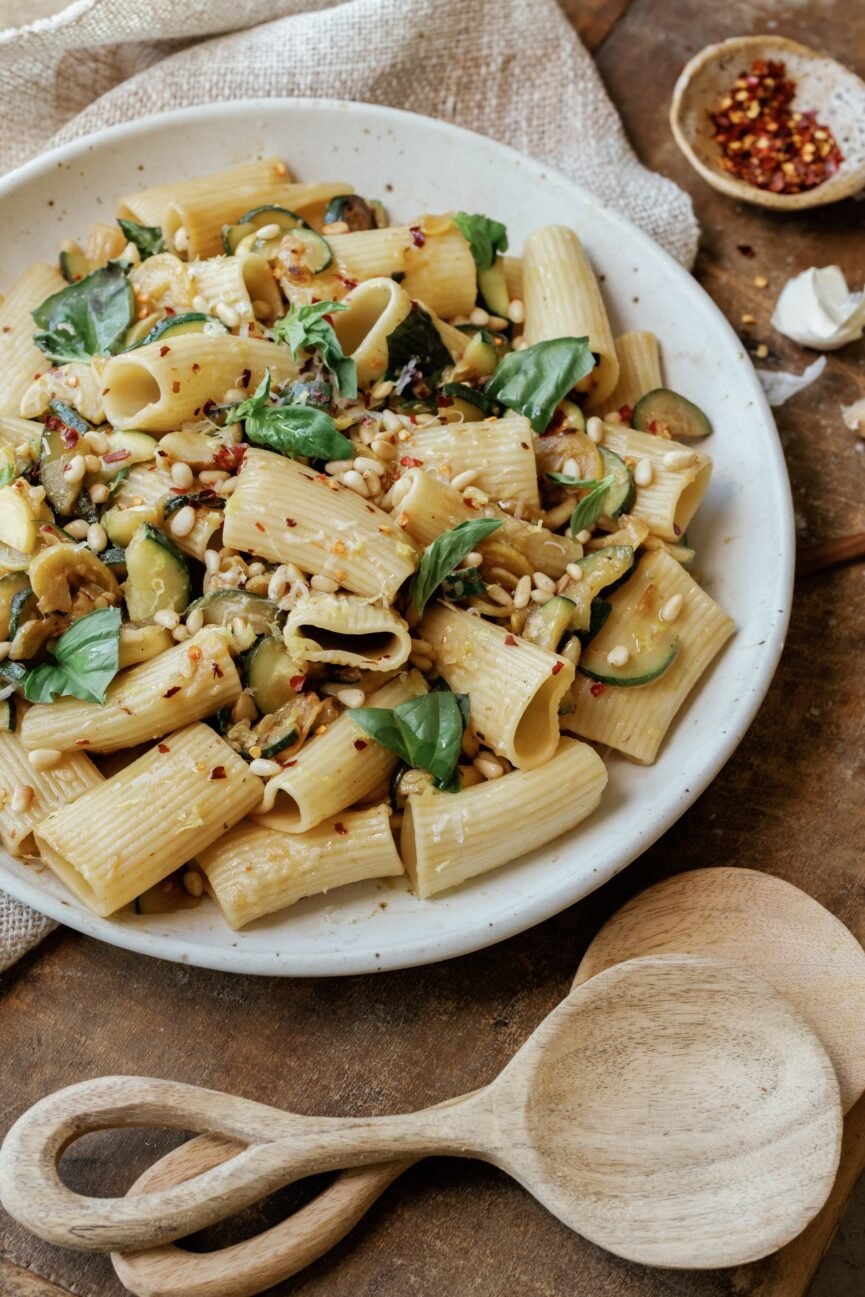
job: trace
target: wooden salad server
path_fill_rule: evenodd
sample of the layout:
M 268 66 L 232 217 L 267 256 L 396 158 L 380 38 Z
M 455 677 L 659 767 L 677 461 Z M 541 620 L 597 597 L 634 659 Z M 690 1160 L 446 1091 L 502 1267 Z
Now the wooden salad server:
M 406 1154 L 478 1156 L 508 1172 L 565 1224 L 619 1256 L 655 1266 L 710 1268 L 741 1264 L 772 1252 L 796 1236 L 819 1211 L 833 1186 L 839 1158 L 842 1118 L 838 1083 L 830 1059 L 811 1028 L 781 994 L 757 974 L 718 960 L 679 955 L 661 955 L 633 960 L 604 971 L 577 988 L 545 1019 L 493 1083 L 449 1105 L 396 1116 L 344 1119 L 301 1116 L 213 1091 L 146 1078 L 108 1077 L 76 1084 L 37 1103 L 12 1126 L 0 1152 L 0 1195 L 9 1214 L 50 1243 L 87 1250 L 134 1249 L 168 1241 L 207 1227 L 301 1176 Z M 119 1199 L 76 1195 L 59 1181 L 57 1159 L 72 1140 L 93 1129 L 156 1124 L 206 1130 L 247 1144 L 236 1156 L 176 1186 Z

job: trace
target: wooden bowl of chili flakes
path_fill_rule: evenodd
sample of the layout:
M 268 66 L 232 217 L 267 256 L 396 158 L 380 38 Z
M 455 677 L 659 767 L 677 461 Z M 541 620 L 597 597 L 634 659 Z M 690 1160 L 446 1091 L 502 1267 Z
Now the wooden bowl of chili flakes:
M 676 83 L 669 117 L 676 142 L 689 161 L 713 187 L 738 200 L 779 210 L 798 210 L 838 201 L 865 188 L 865 82 L 833 58 L 780 36 L 761 35 L 729 39 L 705 48 L 687 63 Z

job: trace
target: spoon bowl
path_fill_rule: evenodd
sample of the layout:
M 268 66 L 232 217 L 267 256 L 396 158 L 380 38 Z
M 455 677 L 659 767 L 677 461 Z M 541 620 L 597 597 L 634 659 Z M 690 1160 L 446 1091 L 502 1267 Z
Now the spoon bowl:
M 778 210 L 799 210 L 824 205 L 850 196 L 865 187 L 865 83 L 856 74 L 831 57 L 783 37 L 762 34 L 728 39 L 703 49 L 687 63 L 676 82 L 670 112 L 670 122 L 676 142 L 694 168 L 717 190 L 744 202 Z M 718 168 L 719 146 L 713 139 L 709 113 L 715 111 L 737 76 L 757 59 L 783 61 L 796 85 L 796 105 L 817 112 L 818 119 L 831 129 L 844 158 L 837 172 L 815 188 L 796 194 L 775 194 L 741 180 Z

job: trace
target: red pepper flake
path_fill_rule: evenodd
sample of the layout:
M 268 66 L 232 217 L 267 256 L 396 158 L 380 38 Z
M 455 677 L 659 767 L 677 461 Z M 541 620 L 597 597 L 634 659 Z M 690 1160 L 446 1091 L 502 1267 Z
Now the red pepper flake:
M 76 746 L 89 746 L 91 741 L 85 738 L 76 740 Z
M 503 642 L 507 646 L 516 646 L 517 642 L 515 638 L 512 634 L 508 634 Z
M 170 316 L 174 316 L 176 313 L 175 309 L 169 306 L 165 306 L 164 309 L 166 315 Z
M 419 226 L 412 226 L 409 231 L 412 243 L 419 248 L 424 246 L 426 241 L 426 237 Z
M 215 678 L 222 678 L 224 673 L 218 664 L 214 661 L 211 665 L 212 665 L 212 672 Z
M 120 449 L 111 451 L 103 456 L 103 462 L 107 464 L 120 462 L 130 457 L 132 453 L 126 449 Z
M 306 681 L 306 675 L 297 675 L 290 678 L 290 685 L 296 694 L 303 691 Z
M 247 447 L 247 443 L 239 443 L 232 446 L 224 445 L 219 448 L 214 457 L 214 462 L 218 468 L 231 473 L 239 470 L 244 458 Z
M 673 526 L 674 532 L 677 537 L 681 536 L 682 532 L 682 528 L 678 525 L 674 523 Z
M 357 751 L 361 751 L 365 749 L 368 745 L 367 741 L 360 739 L 355 739 L 353 745 Z
M 201 369 L 201 365 L 197 362 L 193 362 L 191 367 L 193 373 L 198 374 Z
M 287 528 L 293 528 L 297 526 L 297 521 L 293 518 L 287 516 L 284 520 L 284 523 Z
M 245 389 L 249 387 L 251 379 L 251 370 L 247 368 L 243 370 L 240 379 L 239 386 Z
M 163 357 L 169 353 L 171 349 L 169 345 L 165 344 L 160 347 L 159 352 L 160 357 Z
M 161 753 L 165 754 L 171 752 L 169 747 L 165 742 L 160 742 L 157 746 L 157 750 Z
M 552 666 L 552 675 L 554 676 L 560 673 L 564 666 L 564 662 L 558 661 Z
M 715 111 L 708 113 L 714 129 L 713 138 L 722 149 L 716 163 L 720 169 L 755 187 L 779 194 L 794 194 L 816 188 L 837 172 L 844 158 L 830 129 L 818 121 L 815 110 L 796 110 L 793 105 L 797 83 L 787 76 L 785 62 L 756 59 L 749 72 L 742 71 Z
M 421 467 L 423 463 L 423 460 L 410 456 L 405 456 L 400 459 L 400 465 L 405 468 L 412 468 Z
M 179 380 L 172 381 L 172 392 L 175 394 L 179 393 L 181 384 Z
M 605 692 L 606 686 L 601 682 L 594 682 L 590 688 L 590 692 L 593 697 L 598 697 Z
M 624 424 L 630 426 L 633 415 L 633 407 L 627 403 L 619 407 L 618 412 Z
M 528 451 L 530 447 L 529 448 L 529 444 L 525 442 L 521 442 L 520 444 L 521 448 Z
M 287 761 L 283 763 L 284 768 L 289 768 L 293 767 L 297 765 L 297 759 L 293 759 Z
M 440 394 L 438 394 L 436 398 L 438 408 L 446 408 L 454 405 L 454 398 Z
M 65 423 L 57 416 L 53 414 L 49 414 L 44 421 L 45 428 L 50 431 L 59 431 L 63 444 L 66 449 L 71 449 L 76 445 L 79 439 L 79 434 L 75 429 Z
M 468 507 L 476 510 L 480 507 L 478 501 L 470 497 L 467 496 L 462 498 L 462 502 Z
M 347 835 L 348 831 L 346 827 L 343 822 L 336 822 L 334 826 L 336 833 L 342 836 Z
M 225 779 L 227 775 L 224 765 L 217 765 L 211 770 L 209 777 L 210 781 L 213 781 Z
M 266 531 L 266 527 L 257 520 L 254 525 L 256 529 L 263 533 Z
M 180 691 L 180 686 L 171 686 L 162 696 L 167 699 L 172 697 Z

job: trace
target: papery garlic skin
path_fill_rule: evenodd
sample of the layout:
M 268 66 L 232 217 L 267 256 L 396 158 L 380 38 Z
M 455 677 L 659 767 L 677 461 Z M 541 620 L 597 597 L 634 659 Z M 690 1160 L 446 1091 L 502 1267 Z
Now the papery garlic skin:
M 820 377 L 827 363 L 825 357 L 819 357 L 799 375 L 786 371 L 756 369 L 756 373 L 769 403 L 773 408 L 779 406 L 808 387 Z
M 834 350 L 862 337 L 865 326 L 865 291 L 851 292 L 841 269 L 836 264 L 820 268 L 812 267 L 789 280 L 780 294 L 770 321 L 776 330 L 804 346 L 823 351 Z

